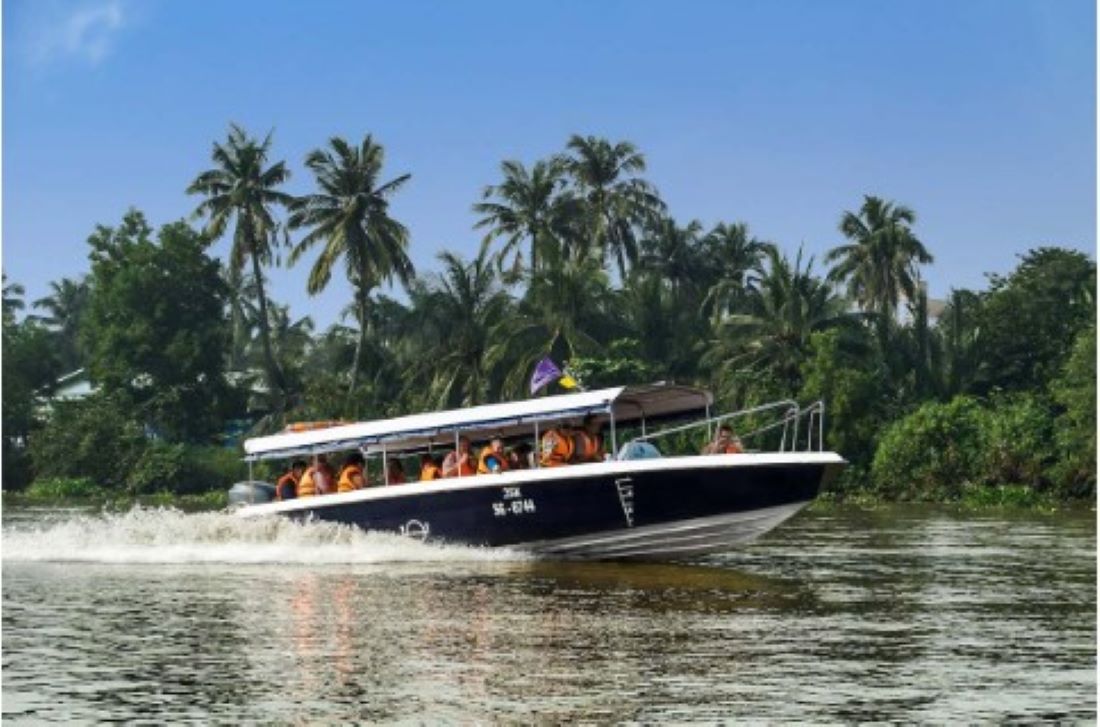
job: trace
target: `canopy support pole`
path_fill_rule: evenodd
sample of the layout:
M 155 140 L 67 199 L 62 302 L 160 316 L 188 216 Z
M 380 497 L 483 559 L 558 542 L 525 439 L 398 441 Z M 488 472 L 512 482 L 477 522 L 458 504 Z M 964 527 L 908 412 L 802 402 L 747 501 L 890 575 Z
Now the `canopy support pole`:
M 382 442 L 382 480 L 383 486 L 388 486 L 388 471 L 387 452 L 385 442 Z
M 533 454 L 534 468 L 539 469 L 541 459 L 540 452 L 539 423 L 537 419 L 534 422 L 534 443 Z
M 613 405 L 609 409 L 610 421 L 611 447 L 612 460 L 617 456 L 618 447 L 617 449 L 616 431 L 614 409 Z
M 460 437 L 459 432 L 456 428 L 454 435 L 455 447 L 455 462 L 457 469 L 457 476 L 462 477 L 462 468 L 459 460 L 461 456 L 460 449 Z
M 254 499 L 253 487 L 252 482 L 254 481 L 253 472 L 253 462 L 250 458 L 248 461 L 248 469 L 249 491 L 249 503 L 253 505 Z

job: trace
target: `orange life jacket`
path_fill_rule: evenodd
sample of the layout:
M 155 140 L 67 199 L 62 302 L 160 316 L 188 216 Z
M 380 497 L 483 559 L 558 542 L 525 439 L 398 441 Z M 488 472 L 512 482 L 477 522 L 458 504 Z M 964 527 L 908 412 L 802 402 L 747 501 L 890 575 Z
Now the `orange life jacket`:
M 598 435 L 592 435 L 585 431 L 582 430 L 575 432 L 574 445 L 574 449 L 572 461 L 576 463 L 598 462 L 603 460 L 602 445 L 602 438 Z
M 275 491 L 276 501 L 295 498 L 298 484 L 298 478 L 296 478 L 293 471 L 284 474 L 276 483 Z M 284 496 L 284 492 L 288 493 Z
M 573 455 L 574 445 L 572 437 L 561 429 L 549 429 L 542 437 L 540 464 L 545 467 L 552 467 L 561 466 L 569 463 Z
M 325 421 L 293 422 L 287 424 L 283 431 L 286 432 L 299 432 L 310 431 L 344 425 L 350 422 L 339 420 L 329 420 Z
M 470 476 L 477 474 L 474 465 L 470 464 L 467 457 L 467 461 L 456 465 L 458 470 L 457 476 Z M 447 457 L 451 457 L 454 462 L 458 462 L 458 460 L 462 455 L 458 451 L 454 451 Z M 457 475 L 454 474 L 448 474 L 444 472 L 444 477 L 453 477 Z M 443 465 L 447 464 L 446 459 Z
M 358 476 L 365 486 L 365 479 L 363 469 L 358 465 L 346 465 L 343 469 L 340 475 L 337 487 L 337 492 L 341 493 L 351 492 L 360 489 L 354 478 Z
M 318 466 L 311 466 L 306 469 L 298 483 L 298 498 L 330 493 L 332 477 L 331 472 L 327 466 L 320 465 Z
M 430 481 L 440 479 L 443 477 L 442 469 L 433 462 L 423 465 L 420 474 L 420 481 Z
M 503 472 L 509 469 L 508 463 L 504 454 L 499 455 L 493 452 L 489 446 L 485 446 L 480 452 L 477 469 L 477 474 L 486 474 Z M 497 467 L 495 470 L 489 465 L 488 460 L 491 457 L 497 461 Z

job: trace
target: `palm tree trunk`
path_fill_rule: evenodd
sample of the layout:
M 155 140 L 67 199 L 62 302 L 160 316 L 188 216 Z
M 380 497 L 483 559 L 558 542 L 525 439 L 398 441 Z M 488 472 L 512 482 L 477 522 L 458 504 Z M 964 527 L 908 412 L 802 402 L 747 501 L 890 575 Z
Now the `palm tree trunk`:
M 260 310 L 260 327 L 266 367 L 268 376 L 268 384 L 273 395 L 278 391 L 285 394 L 285 386 L 280 368 L 274 358 L 271 344 L 267 303 L 259 261 L 254 253 L 252 259 L 253 269 L 257 285 L 257 294 Z
M 350 402 L 358 383 L 358 377 L 363 350 L 365 346 L 367 327 L 367 315 L 368 295 L 366 291 L 360 288 L 356 295 L 358 302 L 359 334 L 355 351 L 351 374 L 351 381 L 348 392 L 348 400 Z

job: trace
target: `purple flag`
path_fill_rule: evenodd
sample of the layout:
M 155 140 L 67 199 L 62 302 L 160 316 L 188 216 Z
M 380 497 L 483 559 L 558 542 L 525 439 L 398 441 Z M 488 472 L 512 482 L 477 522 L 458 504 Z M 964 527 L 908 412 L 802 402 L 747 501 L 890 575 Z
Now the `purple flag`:
M 532 396 L 544 387 L 561 378 L 562 372 L 548 356 L 542 359 L 536 366 L 530 381 L 530 392 Z

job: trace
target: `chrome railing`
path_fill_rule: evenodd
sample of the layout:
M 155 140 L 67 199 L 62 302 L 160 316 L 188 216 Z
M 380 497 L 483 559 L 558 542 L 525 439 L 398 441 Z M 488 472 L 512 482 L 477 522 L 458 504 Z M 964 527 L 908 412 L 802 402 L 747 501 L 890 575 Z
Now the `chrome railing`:
M 714 427 L 737 419 L 774 412 L 778 418 L 737 436 L 744 442 L 781 428 L 778 452 L 813 451 L 824 451 L 824 402 L 819 400 L 801 408 L 794 400 L 781 400 L 728 413 L 707 417 L 702 420 L 650 432 L 629 440 L 623 448 L 637 442 L 649 442 L 669 435 L 706 427 L 709 438 Z M 807 423 L 804 450 L 800 450 L 800 424 L 805 419 Z

